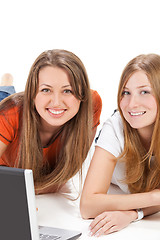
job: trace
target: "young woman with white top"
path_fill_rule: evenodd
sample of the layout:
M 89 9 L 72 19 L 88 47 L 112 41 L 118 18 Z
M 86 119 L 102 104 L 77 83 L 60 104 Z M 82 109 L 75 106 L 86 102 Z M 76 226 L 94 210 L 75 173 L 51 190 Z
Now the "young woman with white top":
M 149 54 L 147 55 L 140 55 L 130 61 L 125 68 L 122 74 L 119 85 L 117 101 L 118 103 L 118 109 L 104 124 L 97 140 L 95 150 L 88 172 L 84 185 L 81 198 L 80 207 L 82 217 L 86 219 L 90 218 L 94 218 L 90 226 L 90 231 L 91 235 L 99 236 L 103 234 L 108 234 L 120 230 L 133 222 L 141 219 L 145 216 L 158 212 L 160 209 L 160 133 L 159 129 L 160 127 L 160 56 L 155 54 Z M 117 194 L 109 194 L 108 191 L 111 184 L 117 185 L 122 194 L 118 190 Z

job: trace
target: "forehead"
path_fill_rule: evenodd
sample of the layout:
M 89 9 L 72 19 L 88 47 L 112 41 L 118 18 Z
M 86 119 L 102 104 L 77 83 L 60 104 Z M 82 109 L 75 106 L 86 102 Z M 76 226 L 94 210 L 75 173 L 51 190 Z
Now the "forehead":
M 69 84 L 70 82 L 70 80 L 69 75 L 65 69 L 57 67 L 49 66 L 47 66 L 43 68 L 39 71 L 38 80 L 39 80 L 39 84 Z
M 150 81 L 149 80 L 147 76 L 144 71 L 138 71 L 134 73 L 133 73 L 128 80 L 125 85 L 126 88 L 136 87 L 140 87 L 147 86 L 151 87 Z

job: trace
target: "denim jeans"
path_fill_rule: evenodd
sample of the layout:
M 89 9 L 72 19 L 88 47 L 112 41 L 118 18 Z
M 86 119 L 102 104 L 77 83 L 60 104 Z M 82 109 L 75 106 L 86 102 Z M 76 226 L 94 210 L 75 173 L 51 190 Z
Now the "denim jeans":
M 15 89 L 14 86 L 0 86 L 0 101 L 12 94 L 15 93 Z

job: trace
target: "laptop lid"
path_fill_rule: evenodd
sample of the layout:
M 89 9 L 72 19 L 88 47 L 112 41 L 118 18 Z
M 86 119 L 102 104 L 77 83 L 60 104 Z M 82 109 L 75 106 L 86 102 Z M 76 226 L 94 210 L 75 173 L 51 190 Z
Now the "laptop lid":
M 26 183 L 31 184 L 32 178 L 28 178 L 25 182 L 25 170 L 32 176 L 32 170 L 26 170 L 6 167 L 0 166 L 0 223 L 1 229 L 0 231 L 1 239 L 10 240 L 8 239 L 25 240 L 33 240 L 31 239 L 39 240 L 39 237 L 36 216 L 36 208 L 34 202 L 34 198 L 29 198 L 33 207 L 32 211 L 27 207 L 31 205 L 28 204 L 26 188 Z M 32 217 L 29 217 L 31 213 Z M 30 223 L 31 220 L 31 225 Z
M 80 232 L 53 228 L 49 227 L 45 227 L 41 226 L 38 230 L 36 211 L 35 200 L 34 184 L 33 179 L 32 170 L 25 169 L 12 168 L 8 167 L 0 166 L 0 230 L 0 235 L 2 239 L 8 240 L 12 239 L 21 240 L 39 240 L 39 232 L 43 235 L 48 234 L 51 236 L 61 236 L 61 240 L 72 239 L 77 239 L 81 234 Z

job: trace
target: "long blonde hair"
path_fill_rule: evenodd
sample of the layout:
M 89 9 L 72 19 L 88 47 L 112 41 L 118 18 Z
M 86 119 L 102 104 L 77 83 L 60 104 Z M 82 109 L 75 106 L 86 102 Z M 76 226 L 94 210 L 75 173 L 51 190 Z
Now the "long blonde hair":
M 130 192 L 135 193 L 140 192 L 144 192 L 152 190 L 160 187 L 160 130 L 159 132 L 160 124 L 160 56 L 156 54 L 148 54 L 146 55 L 140 55 L 130 61 L 126 66 L 122 73 L 119 85 L 117 101 L 118 103 L 118 108 L 122 118 L 124 129 L 124 150 L 119 158 L 124 160 L 126 165 L 126 172 L 125 181 L 128 185 Z M 120 102 L 122 98 L 122 93 L 125 86 L 131 75 L 137 71 L 144 71 L 148 78 L 150 82 L 157 104 L 157 115 L 153 131 L 150 147 L 148 153 L 145 149 L 141 141 L 138 133 L 136 129 L 133 129 L 125 119 L 122 113 L 120 106 Z M 151 165 L 151 159 L 154 154 L 154 160 Z
M 33 170 L 36 189 L 41 190 L 51 186 L 56 186 L 57 188 L 66 182 L 79 171 L 81 172 L 82 166 L 91 145 L 92 135 L 92 120 L 93 116 L 92 109 L 92 102 L 90 86 L 86 70 L 81 60 L 74 54 L 65 50 L 60 50 L 51 50 L 43 52 L 34 62 L 30 70 L 24 93 L 21 98 L 21 103 L 23 106 L 23 114 L 20 129 L 20 135 L 18 161 L 17 167 L 24 168 L 29 168 Z M 46 163 L 44 166 L 43 149 L 39 135 L 40 121 L 40 117 L 35 107 L 34 100 L 36 96 L 38 87 L 38 81 L 39 71 L 46 66 L 58 67 L 64 69 L 69 75 L 74 96 L 81 101 L 79 111 L 72 119 L 65 123 L 61 132 L 61 139 L 59 147 L 61 151 L 57 153 L 57 157 L 52 168 Z M 13 99 L 17 99 L 15 95 Z

